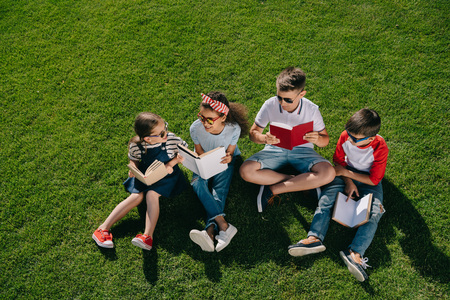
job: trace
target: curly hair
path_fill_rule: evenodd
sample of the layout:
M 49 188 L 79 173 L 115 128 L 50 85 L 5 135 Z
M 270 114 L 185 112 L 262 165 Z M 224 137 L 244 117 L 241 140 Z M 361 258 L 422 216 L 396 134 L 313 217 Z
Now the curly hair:
M 231 124 L 236 123 L 240 126 L 241 130 L 240 138 L 248 135 L 249 127 L 247 113 L 247 108 L 242 104 L 233 102 L 229 102 L 225 95 L 221 92 L 216 91 L 212 91 L 207 94 L 207 96 L 214 100 L 221 102 L 229 108 L 229 112 L 225 121 L 225 123 Z M 212 109 L 210 105 L 206 103 L 202 103 L 201 106 L 208 109 Z M 221 117 L 225 114 L 219 112 L 219 116 Z

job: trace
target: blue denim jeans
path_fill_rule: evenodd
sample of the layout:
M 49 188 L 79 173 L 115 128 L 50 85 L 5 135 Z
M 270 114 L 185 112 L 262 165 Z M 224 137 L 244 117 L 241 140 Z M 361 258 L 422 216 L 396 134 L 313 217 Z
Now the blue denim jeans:
M 370 193 L 373 193 L 372 203 L 370 217 L 368 222 L 358 227 L 357 231 L 349 248 L 363 256 L 365 252 L 371 243 L 375 234 L 379 221 L 385 211 L 383 205 L 383 191 L 381 181 L 377 186 L 372 186 L 353 180 L 358 189 L 360 197 L 362 197 Z M 333 181 L 325 186 L 321 187 L 321 193 L 317 209 L 316 209 L 308 236 L 316 236 L 323 242 L 327 232 L 332 214 L 332 211 L 338 192 L 344 193 L 345 187 L 345 181 L 340 177 L 336 177 Z
M 206 180 L 194 173 L 191 184 L 195 192 L 205 208 L 207 217 L 205 229 L 213 224 L 216 231 L 218 230 L 217 225 L 214 220 L 218 216 L 225 216 L 224 210 L 227 196 L 228 194 L 234 168 L 234 163 L 237 157 L 234 157 L 231 163 L 228 164 L 228 168 L 222 172 Z

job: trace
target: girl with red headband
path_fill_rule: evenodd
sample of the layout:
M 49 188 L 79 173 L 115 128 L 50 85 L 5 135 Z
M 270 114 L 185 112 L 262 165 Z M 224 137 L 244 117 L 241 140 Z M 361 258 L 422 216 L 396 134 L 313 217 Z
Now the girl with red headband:
M 202 102 L 200 106 L 200 111 L 197 115 L 198 119 L 194 121 L 190 128 L 190 134 L 195 146 L 195 152 L 200 155 L 221 146 L 226 148 L 226 156 L 222 158 L 221 163 L 228 164 L 228 168 L 222 172 L 206 180 L 194 173 L 191 185 L 205 208 L 207 216 L 205 229 L 201 231 L 195 229 L 190 231 L 190 237 L 192 241 L 200 246 L 203 251 L 211 252 L 215 251 L 219 252 L 226 247 L 237 232 L 236 228 L 225 220 L 224 208 L 233 172 L 236 156 L 240 155 L 240 151 L 237 145 L 239 137 L 247 135 L 248 129 L 247 110 L 242 104 L 234 103 L 229 103 L 224 94 L 220 92 L 211 92 L 206 95 L 202 94 Z M 216 246 L 214 246 L 214 240 L 218 240 Z

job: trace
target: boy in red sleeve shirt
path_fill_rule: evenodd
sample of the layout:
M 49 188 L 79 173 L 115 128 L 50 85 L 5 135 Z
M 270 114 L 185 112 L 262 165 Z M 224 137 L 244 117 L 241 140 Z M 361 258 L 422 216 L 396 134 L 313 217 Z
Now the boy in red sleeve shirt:
M 388 152 L 388 148 L 383 138 L 377 134 L 381 125 L 380 117 L 374 110 L 366 109 L 361 109 L 349 119 L 338 141 L 333 158 L 335 164 L 336 178 L 330 183 L 322 187 L 322 191 L 307 239 L 301 240 L 296 244 L 289 247 L 288 252 L 293 256 L 301 256 L 324 251 L 325 247 L 323 243 L 329 224 L 332 211 L 338 192 L 343 192 L 348 195 L 348 198 L 363 197 L 368 194 L 373 194 L 371 211 L 369 221 L 359 227 L 353 240 L 348 249 L 340 252 L 341 257 L 351 273 L 361 282 L 368 278 L 365 271 L 368 259 L 362 257 L 371 243 L 375 234 L 379 220 L 384 213 L 382 185 L 381 181 L 385 173 Z

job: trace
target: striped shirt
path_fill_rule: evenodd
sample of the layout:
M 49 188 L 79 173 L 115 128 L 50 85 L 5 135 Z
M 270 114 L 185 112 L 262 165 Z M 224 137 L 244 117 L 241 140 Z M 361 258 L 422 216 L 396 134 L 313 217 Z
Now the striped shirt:
M 167 136 L 167 141 L 164 143 L 151 144 L 144 142 L 141 144 L 144 149 L 151 149 L 160 147 L 164 147 L 161 149 L 166 151 L 170 159 L 174 158 L 178 152 L 178 148 L 177 145 L 180 144 L 186 147 L 188 147 L 187 143 L 179 137 L 178 137 L 173 133 L 169 132 Z M 142 157 L 142 152 L 137 143 L 131 142 L 129 146 L 128 158 L 133 161 L 140 161 Z

